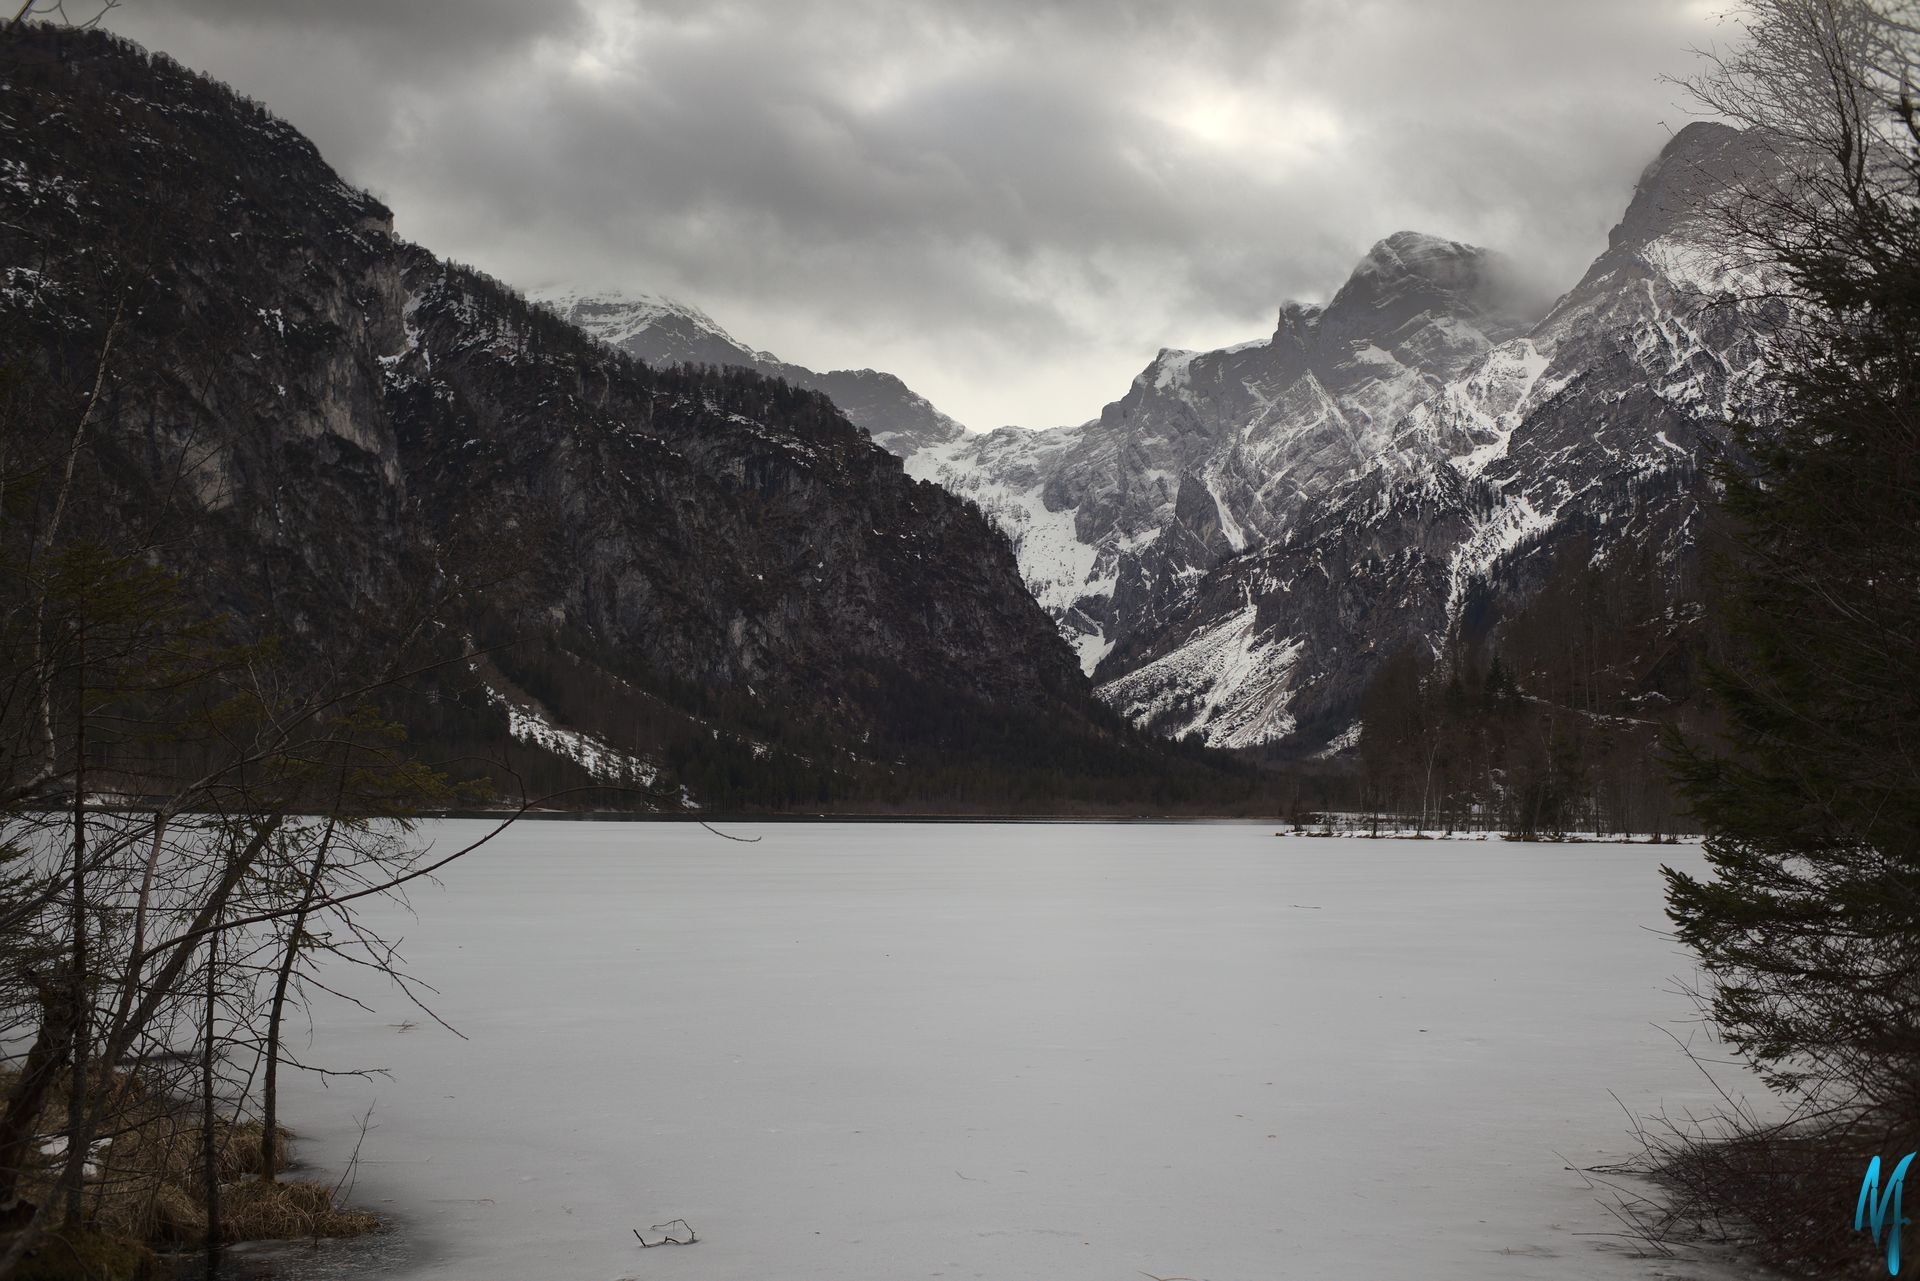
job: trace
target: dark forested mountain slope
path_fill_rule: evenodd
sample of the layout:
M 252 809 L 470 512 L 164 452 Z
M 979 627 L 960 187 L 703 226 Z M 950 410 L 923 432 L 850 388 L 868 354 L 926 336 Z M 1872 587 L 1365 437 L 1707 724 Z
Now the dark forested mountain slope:
M 141 545 L 184 572 L 200 597 L 326 661 L 340 661 L 420 619 L 444 647 L 476 642 L 489 651 L 406 715 L 429 741 L 572 759 L 568 769 L 730 798 L 812 803 L 846 792 L 848 771 L 887 772 L 896 799 L 911 790 L 900 772 L 993 770 L 1027 757 L 1068 775 L 1157 769 L 1142 742 L 1099 708 L 1054 626 L 1023 589 L 1009 544 L 968 504 L 909 476 L 823 395 L 746 371 L 655 370 L 598 342 L 487 278 L 394 237 L 387 210 L 341 182 L 300 133 L 217 84 L 110 36 L 37 28 L 0 44 L 0 321 L 8 341 L 8 470 L 55 467 L 77 438 L 74 531 Z M 76 424 L 96 377 L 105 391 L 91 420 Z

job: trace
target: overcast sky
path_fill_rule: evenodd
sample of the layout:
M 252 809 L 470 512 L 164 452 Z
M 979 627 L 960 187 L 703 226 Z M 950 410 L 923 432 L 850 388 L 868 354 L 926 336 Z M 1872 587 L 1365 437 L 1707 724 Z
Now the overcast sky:
M 1283 299 L 1325 299 L 1372 241 L 1407 227 L 1503 249 L 1558 293 L 1603 246 L 1640 170 L 1689 117 L 1682 95 L 1660 77 L 1692 70 L 1691 46 L 1727 41 L 1726 0 L 163 0 L 126 0 L 107 25 L 233 83 L 306 131 L 343 175 L 389 203 L 401 234 L 523 287 L 609 286 L 667 294 L 702 306 L 744 342 L 814 368 L 888 368 L 969 426 L 1054 425 L 1093 417 L 1162 346 L 1210 348 L 1266 334 Z

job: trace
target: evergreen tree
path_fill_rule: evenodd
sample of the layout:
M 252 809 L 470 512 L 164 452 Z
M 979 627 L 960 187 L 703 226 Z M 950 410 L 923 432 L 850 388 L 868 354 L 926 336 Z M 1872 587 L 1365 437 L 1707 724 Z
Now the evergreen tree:
M 1725 657 L 1708 677 L 1727 724 L 1722 742 L 1679 747 L 1676 771 L 1706 832 L 1710 880 L 1667 869 L 1669 914 L 1711 978 L 1711 1012 L 1725 1036 L 1778 1086 L 1803 1089 L 1820 1102 L 1854 1105 L 1910 1135 L 1920 1120 L 1920 471 L 1920 138 L 1903 85 L 1920 58 L 1884 3 L 1787 4 L 1760 4 L 1753 56 L 1718 67 L 1703 87 L 1722 102 L 1768 104 L 1742 118 L 1779 133 L 1784 169 L 1730 208 L 1733 225 L 1807 300 L 1805 328 L 1784 345 L 1777 374 L 1784 413 L 1778 423 L 1735 431 L 1744 458 L 1722 470 L 1734 551 L 1719 567 L 1716 611 Z M 1796 90 L 1806 107 L 1799 121 L 1777 115 Z

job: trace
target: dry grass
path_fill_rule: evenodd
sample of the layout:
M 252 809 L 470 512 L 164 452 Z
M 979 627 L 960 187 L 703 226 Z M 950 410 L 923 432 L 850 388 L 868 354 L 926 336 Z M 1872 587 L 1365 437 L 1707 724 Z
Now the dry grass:
M 1885 1241 L 1877 1249 L 1868 1232 L 1854 1232 L 1853 1214 L 1870 1157 L 1880 1153 L 1886 1168 L 1916 1145 L 1878 1132 L 1868 1136 L 1855 1127 L 1832 1125 L 1764 1126 L 1746 1124 L 1714 1134 L 1673 1134 L 1650 1147 L 1652 1177 L 1668 1192 L 1665 1205 L 1649 1226 L 1668 1243 L 1714 1241 L 1788 1275 L 1832 1279 L 1886 1277 Z
M 236 1240 L 247 1240 L 353 1236 L 371 1232 L 379 1226 L 379 1219 L 371 1213 L 340 1208 L 334 1202 L 332 1188 L 320 1182 L 283 1180 L 270 1184 L 255 1179 L 223 1187 L 222 1209 L 224 1236 Z
M 94 1227 L 111 1236 L 167 1249 L 204 1246 L 207 1233 L 205 1206 L 206 1169 L 197 1109 L 182 1107 L 127 1075 L 114 1077 L 112 1098 L 93 1159 L 95 1171 L 85 1182 L 86 1209 Z M 379 1226 L 374 1215 L 337 1208 L 327 1184 L 282 1179 L 270 1185 L 260 1181 L 263 1130 L 258 1122 L 217 1122 L 214 1177 L 221 1187 L 221 1237 L 223 1241 L 359 1235 Z M 24 1173 L 22 1191 L 28 1199 L 39 1203 L 53 1195 L 62 1157 L 46 1155 L 39 1166 Z M 64 1106 L 55 1104 L 42 1114 L 36 1132 L 57 1136 L 67 1123 Z M 276 1167 L 284 1169 L 291 1159 L 289 1131 L 276 1127 Z M 64 1086 L 52 1093 L 64 1100 Z
M 15 1275 L 16 1281 L 97 1281 L 101 1278 L 126 1278 L 130 1281 L 144 1281 L 158 1270 L 156 1257 L 147 1248 L 99 1232 L 86 1229 L 49 1231 L 23 1259 Z

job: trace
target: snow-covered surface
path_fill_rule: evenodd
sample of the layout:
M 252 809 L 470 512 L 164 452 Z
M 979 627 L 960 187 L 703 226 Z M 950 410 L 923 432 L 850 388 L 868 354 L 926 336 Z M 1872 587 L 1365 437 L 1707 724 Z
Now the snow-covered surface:
M 528 297 L 564 317 L 574 317 L 585 331 L 617 348 L 644 331 L 675 321 L 694 333 L 739 350 L 743 360 L 775 359 L 767 353 L 754 350 L 741 343 L 704 311 L 691 304 L 647 292 L 564 287 L 533 291 Z
M 1150 372 L 1153 376 L 1152 384 L 1156 390 L 1167 390 L 1188 385 L 1190 367 L 1200 352 L 1190 350 L 1162 348 L 1148 371 L 1138 376 L 1137 381 L 1145 380 Z
M 1070 638 L 1083 673 L 1091 676 L 1099 664 L 1114 647 L 1113 641 L 1098 633 L 1077 633 Z
M 1233 514 L 1232 503 L 1222 489 L 1220 469 L 1217 463 L 1208 468 L 1202 477 L 1210 495 L 1214 500 L 1223 535 L 1234 553 L 1244 552 L 1251 542 L 1245 531 Z
M 1137 723 L 1157 725 L 1172 737 L 1198 731 L 1216 748 L 1246 748 L 1286 736 L 1294 726 L 1285 709 L 1291 670 L 1300 650 L 1297 642 L 1259 630 L 1259 606 L 1249 599 L 1241 611 L 1193 634 L 1181 647 L 1100 687 L 1101 695 Z
M 1363 732 L 1363 723 L 1357 720 L 1334 736 L 1322 750 L 1315 754 L 1315 759 L 1331 759 L 1358 746 Z
M 1615 1094 L 1635 1113 L 1710 1109 L 1712 1090 L 1662 1031 L 1699 1035 L 1671 980 L 1687 963 L 1662 933 L 1660 863 L 1697 868 L 1696 848 L 1277 839 L 1266 825 L 770 825 L 727 829 L 761 842 L 736 845 L 687 824 L 523 823 L 412 896 L 418 919 L 379 908 L 462 1042 L 356 972 L 328 974 L 377 1006 L 322 1005 L 309 1062 L 391 1068 L 391 1079 L 285 1083 L 282 1114 L 303 1136 L 299 1155 L 333 1172 L 344 1164 L 376 1099 L 353 1198 L 403 1222 L 408 1260 L 381 1253 L 357 1274 L 452 1281 L 989 1278 L 1421 1278 L 1425 1281 L 1595 1281 L 1712 1274 L 1630 1257 L 1577 1167 L 1621 1161 L 1634 1152 Z M 642 1252 L 629 1231 L 680 1217 L 695 1226 L 699 1245 Z M 443 848 L 474 836 L 478 823 L 432 828 Z M 315 1257 L 332 1262 L 350 1276 L 358 1248 Z
M 1711 247 L 1695 237 L 1670 234 L 1653 239 L 1640 249 L 1643 259 L 1675 284 L 1700 295 L 1751 298 L 1780 295 L 1785 284 L 1771 273 L 1725 250 Z
M 1447 384 L 1433 400 L 1418 407 L 1410 417 L 1409 430 L 1424 433 L 1440 448 L 1463 447 L 1467 450 L 1451 459 L 1455 470 L 1468 479 L 1482 475 L 1491 463 L 1505 455 L 1511 436 L 1534 402 L 1534 391 L 1551 362 L 1533 341 L 1522 338 L 1493 349 L 1463 377 Z M 1543 388 L 1549 396 L 1558 387 Z
M 57 1159 L 65 1159 L 69 1137 L 63 1133 L 43 1138 L 38 1144 L 38 1150 L 44 1156 Z M 84 1178 L 98 1178 L 97 1161 L 101 1152 L 111 1145 L 111 1138 L 95 1141 L 88 1147 L 87 1160 L 81 1165 Z
M 1447 614 L 1450 621 L 1457 616 L 1467 589 L 1472 582 L 1485 576 L 1498 560 L 1518 547 L 1526 538 L 1542 533 L 1552 525 L 1552 516 L 1537 512 L 1526 498 L 1516 495 L 1475 522 L 1468 536 L 1453 550 L 1448 563 L 1449 587 Z
M 651 786 L 658 777 L 658 769 L 646 759 L 613 748 L 598 736 L 557 725 L 537 709 L 519 704 L 500 691 L 489 685 L 484 687 L 489 702 L 505 708 L 509 718 L 509 731 L 512 738 L 574 761 L 596 779 Z

